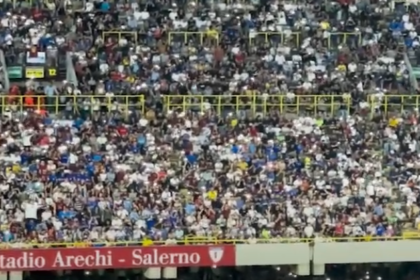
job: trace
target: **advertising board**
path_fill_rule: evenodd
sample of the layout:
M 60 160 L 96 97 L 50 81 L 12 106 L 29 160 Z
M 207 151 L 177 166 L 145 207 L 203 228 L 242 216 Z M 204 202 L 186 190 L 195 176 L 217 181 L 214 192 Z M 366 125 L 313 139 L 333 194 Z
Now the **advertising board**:
M 6 68 L 8 69 L 7 70 L 9 79 L 21 79 L 23 75 L 23 68 L 20 66 L 10 66 Z
M 44 69 L 41 67 L 26 67 L 25 72 L 25 77 L 28 78 L 33 78 L 37 79 L 40 78 L 44 78 Z
M 192 245 L 190 246 L 162 246 L 134 247 L 70 248 L 24 249 L 12 249 L 0 250 L 0 271 L 20 271 L 76 269 L 100 269 L 111 268 L 120 269 L 160 267 L 166 266 L 177 267 L 197 267 L 220 266 L 233 266 L 236 264 L 235 253 L 235 246 L 231 245 L 210 246 L 202 245 Z
M 375 239 L 365 240 L 346 238 L 333 238 L 325 242 L 316 242 L 311 239 L 305 239 L 289 241 L 248 244 L 239 243 L 228 245 L 223 244 L 217 245 L 210 244 L 206 245 L 156 245 L 146 246 L 130 244 L 106 243 L 95 244 L 57 243 L 50 246 L 63 246 L 59 248 L 28 248 L 22 249 L 8 248 L 6 243 L 0 251 L 0 272 L 13 271 L 100 269 L 112 268 L 116 269 L 182 267 L 216 267 L 233 266 L 296 265 L 300 275 L 309 275 L 311 264 L 317 275 L 323 275 L 322 267 L 326 264 L 373 263 L 412 262 L 420 262 L 420 255 L 417 248 L 420 243 L 418 239 L 408 240 L 398 238 L 387 240 Z M 385 254 L 391 250 L 392 254 Z M 105 247 L 94 247 L 101 245 Z M 83 247 L 73 247 L 77 245 Z
M 57 76 L 57 70 L 54 68 L 49 68 L 47 72 L 49 78 L 52 78 Z

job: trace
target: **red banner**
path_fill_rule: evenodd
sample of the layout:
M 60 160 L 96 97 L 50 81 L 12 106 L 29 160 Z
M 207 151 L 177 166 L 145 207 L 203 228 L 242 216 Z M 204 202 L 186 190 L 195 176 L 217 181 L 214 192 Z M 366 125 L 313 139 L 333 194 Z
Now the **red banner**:
M 28 250 L 22 249 L 16 249 L 0 250 L 0 271 L 45 270 L 88 269 L 115 268 L 126 269 L 133 268 L 163 267 L 167 266 L 174 267 L 195 267 L 218 266 L 236 266 L 235 246 L 231 245 L 210 246 L 202 245 L 192 245 L 190 246 L 161 246 L 139 247 L 109 247 L 87 248 L 64 248 L 32 249 Z

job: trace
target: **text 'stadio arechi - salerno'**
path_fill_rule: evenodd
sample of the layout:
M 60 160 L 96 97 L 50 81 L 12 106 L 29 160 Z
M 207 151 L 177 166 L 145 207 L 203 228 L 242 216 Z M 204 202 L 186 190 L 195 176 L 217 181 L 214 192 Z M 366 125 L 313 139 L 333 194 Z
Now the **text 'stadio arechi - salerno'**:
M 14 249 L 0 250 L 0 270 L 4 271 L 17 270 L 38 270 L 71 269 L 127 268 L 150 267 L 160 267 L 165 266 L 182 267 L 229 266 L 235 266 L 235 247 L 230 245 L 214 246 L 204 246 L 162 246 L 140 247 L 127 247 L 71 248 L 25 249 Z

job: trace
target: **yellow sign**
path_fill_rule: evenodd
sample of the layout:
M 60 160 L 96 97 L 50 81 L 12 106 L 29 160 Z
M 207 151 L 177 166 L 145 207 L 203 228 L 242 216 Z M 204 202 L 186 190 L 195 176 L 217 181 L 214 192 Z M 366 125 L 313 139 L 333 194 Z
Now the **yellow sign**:
M 414 230 L 404 230 L 402 231 L 402 235 L 403 239 L 416 239 L 420 238 L 420 231 L 418 230 L 412 229 Z
M 44 69 L 42 68 L 28 68 L 25 70 L 25 74 L 26 78 L 44 78 Z
M 49 76 L 56 76 L 56 69 L 48 69 Z

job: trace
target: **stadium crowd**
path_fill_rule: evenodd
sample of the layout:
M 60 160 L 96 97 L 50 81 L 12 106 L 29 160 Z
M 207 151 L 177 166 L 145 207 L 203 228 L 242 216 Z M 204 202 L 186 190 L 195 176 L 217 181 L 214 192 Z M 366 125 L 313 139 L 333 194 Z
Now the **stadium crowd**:
M 285 238 L 375 237 L 390 238 L 406 230 L 417 229 L 420 223 L 419 172 L 419 116 L 416 109 L 385 116 L 381 103 L 387 94 L 415 94 L 404 57 L 406 50 L 417 52 L 418 5 L 404 5 L 391 1 L 327 1 L 323 3 L 312 1 L 277 2 L 258 1 L 183 1 L 83 2 L 3 2 L 0 41 L 8 64 L 25 61 L 24 53 L 46 50 L 50 53 L 71 53 L 78 82 L 61 81 L 42 86 L 31 80 L 20 86 L 12 85 L 13 93 L 2 106 L 0 158 L 0 234 L 4 242 L 17 245 L 59 242 L 123 242 L 146 243 L 238 239 L 248 242 Z M 45 101 L 45 113 L 32 106 L 23 106 L 15 96 L 28 91 Z M 370 101 L 370 95 L 375 95 L 376 107 Z

